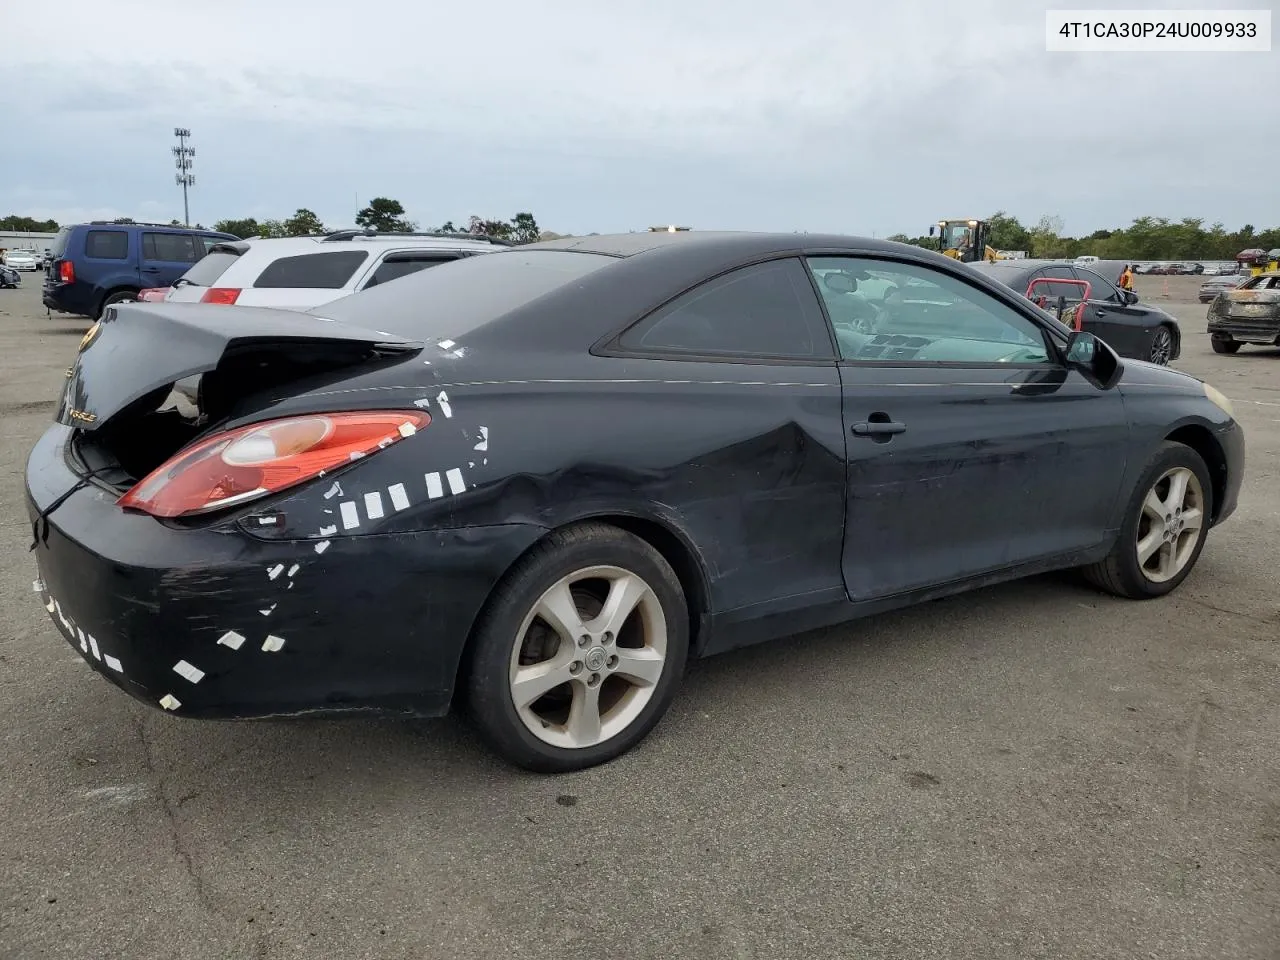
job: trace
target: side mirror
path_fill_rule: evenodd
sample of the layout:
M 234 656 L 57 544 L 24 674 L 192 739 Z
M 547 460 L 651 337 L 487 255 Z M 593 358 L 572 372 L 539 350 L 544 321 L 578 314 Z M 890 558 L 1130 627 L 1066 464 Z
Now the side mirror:
M 933 225 L 931 225 L 928 230 L 928 234 L 931 238 L 934 235 L 936 227 Z
M 1075 330 L 1068 339 L 1065 350 L 1066 365 L 1070 368 L 1078 371 L 1097 388 L 1103 390 L 1112 389 L 1119 381 L 1123 369 L 1119 356 L 1104 342 L 1091 333 Z

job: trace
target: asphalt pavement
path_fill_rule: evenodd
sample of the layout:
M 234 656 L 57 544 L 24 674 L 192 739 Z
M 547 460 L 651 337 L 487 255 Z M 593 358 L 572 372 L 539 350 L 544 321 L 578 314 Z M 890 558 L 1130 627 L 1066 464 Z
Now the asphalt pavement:
M 1171 308 L 1185 325 L 1183 367 L 1229 394 L 1248 435 L 1247 474 L 1237 515 L 1212 534 L 1196 571 L 1173 597 L 1144 604 L 1111 599 L 1064 575 L 1036 578 L 694 664 L 670 714 L 639 749 L 609 766 L 554 779 L 516 772 L 493 760 L 460 723 L 346 720 L 215 723 L 178 719 L 135 702 L 94 674 L 59 636 L 33 591 L 21 472 L 88 323 L 45 315 L 32 277 L 0 298 L 0 958 L 579 958 L 1120 958 L 1276 960 L 1280 944 L 1280 349 L 1212 355 L 1191 278 L 1139 278 L 1141 294 Z

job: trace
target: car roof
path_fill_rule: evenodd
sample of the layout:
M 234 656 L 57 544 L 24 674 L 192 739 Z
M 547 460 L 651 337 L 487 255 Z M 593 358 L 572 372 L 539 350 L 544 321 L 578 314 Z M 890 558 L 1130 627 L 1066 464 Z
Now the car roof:
M 504 247 L 494 245 L 487 240 L 445 237 L 386 234 L 373 236 L 360 236 L 349 239 L 328 239 L 322 236 L 288 237 L 274 238 L 252 237 L 244 239 L 240 243 L 248 244 L 256 251 L 266 250 L 277 256 L 283 256 L 292 253 L 323 252 L 393 246 L 451 250 L 461 249 L 500 250 Z
M 653 231 L 655 232 L 611 234 L 556 239 L 527 245 L 526 249 L 575 251 L 625 258 L 657 250 L 676 247 L 692 249 L 709 259 L 720 253 L 728 259 L 754 253 L 765 255 L 797 249 L 825 249 L 870 252 L 876 251 L 901 253 L 904 244 L 849 235 L 771 232 L 731 231 Z
M 192 227 L 180 225 L 145 222 L 132 222 L 120 223 L 113 221 L 89 221 L 67 226 L 62 229 L 91 228 L 124 230 L 135 229 L 145 229 L 149 231 L 166 231 L 186 233 L 207 234 L 217 236 L 229 237 L 233 235 L 224 232 L 201 227 Z

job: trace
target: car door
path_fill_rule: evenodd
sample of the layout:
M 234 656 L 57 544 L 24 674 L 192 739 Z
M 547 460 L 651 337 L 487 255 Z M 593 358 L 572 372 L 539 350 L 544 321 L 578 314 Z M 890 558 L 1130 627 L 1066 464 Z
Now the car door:
M 1077 278 L 1090 283 L 1090 293 L 1082 324 L 1083 329 L 1093 333 L 1124 357 L 1147 358 L 1153 331 L 1158 324 L 1151 316 L 1152 311 L 1139 301 L 1131 303 L 1118 287 L 1094 271 L 1075 267 Z
M 170 286 L 204 255 L 204 247 L 195 235 L 188 233 L 161 231 L 144 231 L 142 235 L 142 253 L 139 271 L 142 285 L 149 288 Z
M 810 257 L 810 266 L 893 279 L 905 296 L 889 299 L 872 335 L 837 329 L 848 458 L 846 526 L 842 565 L 848 596 L 855 602 L 870 601 L 1076 553 L 1105 543 L 1125 467 L 1129 430 L 1120 391 L 1102 391 L 1062 363 L 1046 332 L 1048 320 L 981 290 L 957 273 L 918 263 L 876 258 Z

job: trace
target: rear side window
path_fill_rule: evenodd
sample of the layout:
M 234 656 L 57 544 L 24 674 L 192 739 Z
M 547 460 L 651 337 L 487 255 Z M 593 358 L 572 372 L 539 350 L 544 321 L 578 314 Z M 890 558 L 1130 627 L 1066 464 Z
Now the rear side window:
M 188 234 L 168 233 L 149 233 L 143 233 L 143 255 L 145 260 L 153 261 L 197 263 L 203 251 L 198 251 L 194 236 Z
M 103 230 L 91 230 L 86 233 L 85 254 L 89 258 L 124 260 L 128 259 L 128 235 L 125 231 Z
M 742 268 L 703 284 L 680 297 L 625 332 L 619 339 L 620 347 L 638 352 L 788 359 L 832 359 L 830 339 L 806 271 L 799 261 L 792 258 Z
M 193 285 L 208 287 L 213 286 L 228 268 L 239 259 L 239 255 L 229 251 L 219 250 L 208 254 L 186 272 L 181 279 Z
M 50 247 L 50 253 L 53 258 L 60 259 L 64 257 L 67 247 L 69 238 L 71 231 L 71 227 L 63 227 L 57 233 Z
M 299 255 L 278 259 L 266 267 L 252 285 L 256 288 L 281 288 L 342 289 L 358 268 L 367 260 L 369 253 L 363 250 L 352 250 Z
M 365 289 L 415 273 L 426 268 L 449 262 L 457 258 L 438 255 L 429 256 L 415 255 L 392 255 L 385 260 L 376 269 L 365 285 Z

